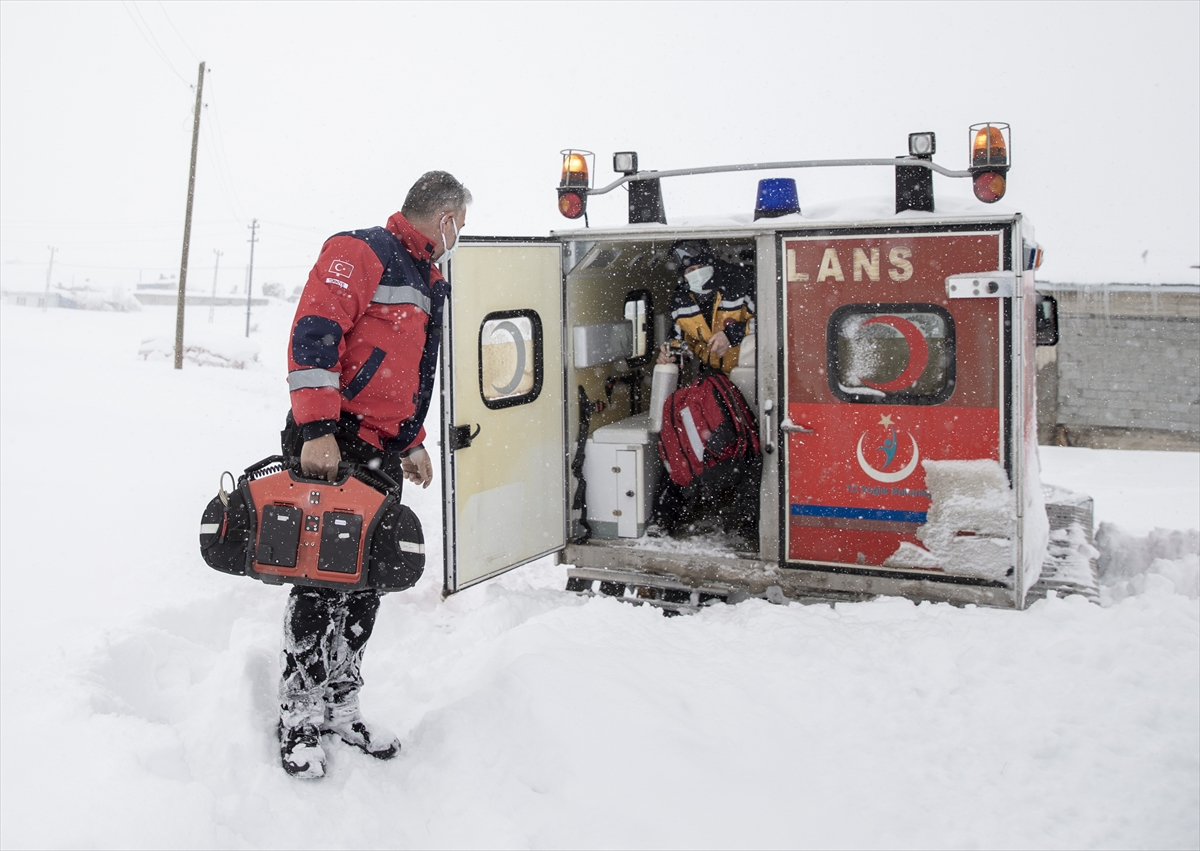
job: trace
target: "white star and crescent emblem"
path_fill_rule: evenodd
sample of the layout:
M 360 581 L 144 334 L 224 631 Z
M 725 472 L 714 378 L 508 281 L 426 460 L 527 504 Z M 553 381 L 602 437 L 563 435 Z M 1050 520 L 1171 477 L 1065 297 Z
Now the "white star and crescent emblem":
M 856 449 L 857 460 L 862 471 L 871 478 L 882 483 L 894 483 L 904 480 L 916 470 L 920 457 L 918 444 L 911 432 L 906 432 L 912 445 L 912 457 L 902 468 L 893 472 L 888 472 L 872 467 L 867 461 L 862 447 L 868 432 L 863 432 L 858 441 Z M 883 414 L 878 424 L 883 427 L 889 429 L 889 436 L 878 449 L 886 453 L 885 470 L 893 462 L 898 446 L 897 430 L 891 415 Z

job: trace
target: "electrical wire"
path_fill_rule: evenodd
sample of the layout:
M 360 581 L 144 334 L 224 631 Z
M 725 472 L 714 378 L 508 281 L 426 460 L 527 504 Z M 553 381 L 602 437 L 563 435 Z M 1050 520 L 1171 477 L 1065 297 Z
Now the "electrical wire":
M 321 229 L 312 225 L 296 225 L 270 220 L 260 219 L 261 222 L 273 225 L 273 226 L 305 231 L 323 233 Z
M 166 52 L 162 47 L 157 38 L 153 29 L 145 18 L 137 4 L 136 0 L 129 0 L 131 6 L 147 32 L 155 47 L 163 58 L 179 78 L 186 83 L 186 79 L 175 69 Z
M 200 121 L 211 151 L 205 158 L 210 159 L 220 192 L 230 213 L 242 221 L 246 218 L 235 188 L 233 177 L 219 132 L 209 125 L 216 123 L 216 109 L 209 108 L 213 95 L 210 80 L 206 80 L 210 87 L 209 98 L 202 104 L 212 121 Z M 155 52 L 181 81 L 188 83 L 173 66 L 144 16 L 134 0 L 129 0 L 128 5 L 122 4 L 136 25 L 140 21 L 139 32 Z M 198 57 L 175 25 L 162 2 L 158 0 L 157 4 L 171 29 L 188 52 L 198 61 Z
M 215 97 L 215 88 L 210 79 L 209 82 L 211 106 L 208 111 L 211 119 L 214 152 L 224 168 L 228 181 L 229 188 L 236 208 L 233 212 L 242 220 L 246 219 L 245 210 L 236 189 L 236 181 L 233 176 L 233 170 L 230 164 L 218 114 L 217 103 L 219 99 Z
M 200 60 L 176 27 L 166 10 L 165 5 L 159 0 L 157 4 L 171 28 L 184 46 L 196 61 L 198 64 Z
M 228 210 L 233 216 L 238 217 L 238 212 L 234 207 L 230 190 L 227 186 L 228 180 L 225 171 L 221 166 L 219 159 L 216 153 L 216 146 L 211 129 L 208 122 L 202 122 L 204 132 L 209 148 L 208 154 L 205 158 L 211 165 L 219 190 Z
M 178 79 L 186 85 L 191 85 L 175 68 L 154 37 L 152 32 L 137 8 L 135 0 L 122 0 L 122 6 L 134 24 L 139 33 L 151 49 L 164 63 Z M 130 6 L 134 8 L 130 12 Z M 133 16 L 136 11 L 137 17 Z
M 201 121 L 209 150 L 205 158 L 210 162 L 221 195 L 229 212 L 242 222 L 248 217 L 236 188 L 236 181 L 231 167 L 217 110 L 215 93 L 211 78 L 205 80 L 209 87 L 208 97 L 202 105 L 211 121 Z M 181 82 L 194 88 L 176 69 L 154 34 L 153 29 L 143 15 L 135 0 L 122 0 L 122 6 L 146 43 Z M 161 0 L 156 0 L 161 12 L 175 35 L 195 60 L 199 58 L 175 25 Z

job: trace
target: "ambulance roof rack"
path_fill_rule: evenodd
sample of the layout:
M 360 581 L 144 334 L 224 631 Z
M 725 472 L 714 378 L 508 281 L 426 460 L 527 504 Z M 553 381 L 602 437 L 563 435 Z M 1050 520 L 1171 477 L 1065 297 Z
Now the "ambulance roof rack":
M 987 122 L 969 127 L 970 164 L 967 170 L 953 170 L 932 162 L 936 141 L 934 132 L 909 133 L 909 155 L 903 157 L 803 160 L 734 164 L 659 171 L 639 169 L 636 151 L 619 152 L 614 155 L 613 167 L 621 175 L 606 186 L 592 188 L 588 160 L 594 156 L 589 151 L 564 149 L 562 178 L 558 190 L 560 212 L 569 219 L 585 217 L 587 196 L 604 195 L 627 183 L 630 192 L 629 223 L 667 223 L 661 193 L 661 178 L 752 171 L 774 171 L 809 168 L 880 166 L 894 168 L 896 176 L 896 212 L 919 210 L 930 212 L 934 211 L 932 173 L 954 178 L 972 178 L 975 197 L 985 203 L 993 203 L 1005 196 L 1006 176 L 1010 168 L 1011 132 L 1009 124 L 999 122 Z M 781 215 L 800 211 L 794 192 L 783 192 L 793 200 L 773 211 L 756 211 L 756 215 Z M 777 193 L 787 188 L 774 185 L 768 189 Z M 760 184 L 760 200 L 765 188 Z
M 964 178 L 973 176 L 970 170 L 957 171 L 943 167 L 931 161 L 913 157 L 898 157 L 894 158 L 871 158 L 785 161 L 715 166 L 659 171 L 642 171 L 623 175 L 606 186 L 587 190 L 588 195 L 602 195 L 612 191 L 627 182 L 670 177 L 761 170 L 776 170 L 808 168 L 867 166 L 914 166 L 928 169 L 951 178 Z

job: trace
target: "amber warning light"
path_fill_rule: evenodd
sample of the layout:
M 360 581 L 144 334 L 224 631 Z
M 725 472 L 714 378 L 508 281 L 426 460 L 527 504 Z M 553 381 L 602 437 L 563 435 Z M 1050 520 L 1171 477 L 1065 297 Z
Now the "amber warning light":
M 986 123 L 971 126 L 969 131 L 971 141 L 970 164 L 974 193 L 979 200 L 989 204 L 1002 199 L 1006 191 L 1006 175 L 1011 165 L 1009 157 L 1010 143 L 1010 126 L 1005 123 Z
M 589 151 L 568 149 L 561 152 L 563 158 L 561 179 L 558 189 L 558 203 L 560 214 L 569 219 L 576 219 L 586 215 L 586 198 L 590 183 L 589 159 L 595 156 Z

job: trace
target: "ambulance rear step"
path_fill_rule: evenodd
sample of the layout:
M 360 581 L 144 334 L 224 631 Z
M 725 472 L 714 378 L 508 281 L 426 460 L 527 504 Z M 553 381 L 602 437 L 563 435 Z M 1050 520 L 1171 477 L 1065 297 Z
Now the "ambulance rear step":
M 771 603 L 782 604 L 789 602 L 829 604 L 869 599 L 871 595 L 817 594 L 787 597 L 779 586 L 768 586 L 763 592 L 755 594 L 744 588 L 722 583 L 708 583 L 694 586 L 673 575 L 601 568 L 573 567 L 568 569 L 567 590 L 586 596 L 606 596 L 634 605 L 648 605 L 660 609 L 669 614 L 692 614 L 705 607 L 719 603 L 734 604 L 753 598 L 764 599 Z

